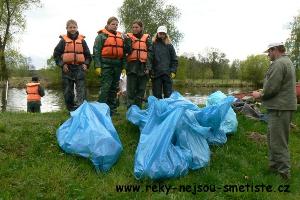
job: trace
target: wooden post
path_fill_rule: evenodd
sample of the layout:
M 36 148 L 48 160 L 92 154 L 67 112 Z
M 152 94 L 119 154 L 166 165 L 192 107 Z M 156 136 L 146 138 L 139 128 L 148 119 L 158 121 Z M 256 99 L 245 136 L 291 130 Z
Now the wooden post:
M 6 82 L 6 89 L 5 100 L 7 103 L 8 95 L 8 79 Z

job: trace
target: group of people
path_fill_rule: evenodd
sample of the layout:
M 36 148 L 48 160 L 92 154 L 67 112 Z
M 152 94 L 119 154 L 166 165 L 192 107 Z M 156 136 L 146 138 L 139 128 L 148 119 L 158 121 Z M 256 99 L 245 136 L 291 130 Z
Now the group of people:
M 105 27 L 99 31 L 94 43 L 93 50 L 93 57 L 95 68 L 95 72 L 100 78 L 100 89 L 98 102 L 105 103 L 110 107 L 111 115 L 115 115 L 117 108 L 117 95 L 121 72 L 126 73 L 127 77 L 127 83 L 126 87 L 127 95 L 127 108 L 134 104 L 142 108 L 146 87 L 150 77 L 152 81 L 152 91 L 154 96 L 160 99 L 169 97 L 172 92 L 172 79 L 175 78 L 178 62 L 176 53 L 168 35 L 166 26 L 159 26 L 153 40 L 149 34 L 143 32 L 144 27 L 142 21 L 136 19 L 132 24 L 132 33 L 122 33 L 117 31 L 119 22 L 116 17 L 110 17 Z M 53 56 L 57 65 L 62 68 L 62 74 L 65 104 L 68 110 L 72 111 L 81 105 L 86 97 L 85 80 L 85 72 L 89 67 L 92 60 L 92 56 L 83 35 L 79 34 L 76 20 L 68 20 L 66 26 L 67 34 L 59 36 L 61 39 L 54 50 Z M 77 102 L 74 101 L 74 84 L 76 86 Z
M 117 31 L 119 20 L 115 17 L 110 17 L 104 29 L 99 30 L 94 45 L 93 49 L 95 68 L 96 73 L 100 76 L 100 87 L 99 102 L 108 104 L 112 116 L 116 111 L 116 98 L 121 72 L 126 69 L 127 79 L 127 106 L 136 105 L 141 107 L 144 98 L 146 86 L 150 76 L 152 83 L 152 91 L 154 96 L 160 99 L 169 97 L 172 91 L 172 80 L 176 75 L 176 71 L 178 63 L 176 54 L 174 48 L 171 43 L 165 26 L 158 27 L 157 32 L 152 40 L 149 34 L 143 33 L 143 23 L 139 20 L 132 22 L 132 33 L 123 34 Z M 281 43 L 270 44 L 266 52 L 271 60 L 271 64 L 266 74 L 262 91 L 253 91 L 253 98 L 260 98 L 268 111 L 268 129 L 267 140 L 269 151 L 269 166 L 270 170 L 280 174 L 282 178 L 289 179 L 290 175 L 290 157 L 288 148 L 288 144 L 292 114 L 297 108 L 297 104 L 295 87 L 296 81 L 294 65 L 285 53 L 285 46 Z M 75 110 L 85 99 L 85 72 L 88 68 L 92 60 L 92 57 L 83 35 L 79 35 L 77 23 L 73 20 L 69 20 L 66 27 L 67 31 L 67 35 L 62 35 L 60 41 L 56 47 L 53 54 L 57 65 L 62 68 L 62 74 L 65 103 L 69 111 Z M 40 97 L 44 95 L 44 91 L 41 88 L 36 78 L 33 78 L 33 83 L 28 84 L 27 90 L 30 110 L 39 110 L 30 101 L 40 101 Z M 74 84 L 76 85 L 77 101 L 77 105 L 74 101 Z

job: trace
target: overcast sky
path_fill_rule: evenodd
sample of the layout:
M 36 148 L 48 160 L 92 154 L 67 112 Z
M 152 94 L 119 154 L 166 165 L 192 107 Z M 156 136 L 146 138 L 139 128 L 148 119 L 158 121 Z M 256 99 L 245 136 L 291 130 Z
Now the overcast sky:
M 179 8 L 182 14 L 179 20 L 176 24 L 180 32 L 184 33 L 184 37 L 181 42 L 177 51 L 178 55 L 186 53 L 204 53 L 206 48 L 217 48 L 224 52 L 229 60 L 238 59 L 242 60 L 253 54 L 259 54 L 264 51 L 267 45 L 272 42 L 284 42 L 289 37 L 290 31 L 288 27 L 294 16 L 299 15 L 300 5 L 300 0 L 191 0 L 166 0 L 167 4 L 172 4 Z M 117 16 L 117 10 L 122 4 L 123 0 L 42 0 L 43 7 L 32 10 L 27 13 L 27 26 L 16 45 L 24 55 L 32 57 L 34 66 L 41 67 L 46 66 L 46 61 L 52 54 L 54 48 L 59 40 L 59 35 L 66 33 L 65 24 L 68 19 L 75 19 L 78 23 L 80 33 L 86 36 L 86 40 L 92 53 L 93 43 L 98 31 L 105 26 L 107 19 L 111 16 Z

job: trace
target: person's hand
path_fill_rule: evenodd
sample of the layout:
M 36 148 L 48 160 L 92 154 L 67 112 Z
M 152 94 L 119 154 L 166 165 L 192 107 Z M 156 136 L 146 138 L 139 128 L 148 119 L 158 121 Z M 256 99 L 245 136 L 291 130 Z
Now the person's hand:
M 253 97 L 256 98 L 256 99 L 261 97 L 261 92 L 259 91 L 253 91 L 252 94 Z
M 151 70 L 149 71 L 150 77 L 150 78 L 154 78 L 155 77 L 154 74 L 153 70 Z
M 69 65 L 65 64 L 63 66 L 63 72 L 67 73 L 68 72 L 69 72 L 68 66 Z
M 123 33 L 121 35 L 123 40 L 125 39 L 129 39 L 128 38 L 127 34 Z
M 95 69 L 95 73 L 97 76 L 101 76 L 101 68 L 99 67 Z
M 126 75 L 126 69 L 123 69 L 121 73 L 123 77 L 124 76 Z
M 82 68 L 85 72 L 87 69 L 87 65 L 86 64 L 82 64 Z
M 172 72 L 171 75 L 171 79 L 174 79 L 176 76 L 176 74 Z

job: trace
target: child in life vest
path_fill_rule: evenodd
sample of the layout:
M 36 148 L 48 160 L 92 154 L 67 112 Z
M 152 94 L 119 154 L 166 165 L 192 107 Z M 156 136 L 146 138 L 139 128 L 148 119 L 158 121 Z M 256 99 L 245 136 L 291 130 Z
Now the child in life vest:
M 27 112 L 40 113 L 38 112 L 41 112 L 40 106 L 41 108 L 41 97 L 43 97 L 45 95 L 44 88 L 40 85 L 38 77 L 32 77 L 32 81 L 31 82 L 26 84 L 27 102 Z
M 81 105 L 86 98 L 85 75 L 86 72 L 92 59 L 89 49 L 83 35 L 79 34 L 78 29 L 77 22 L 71 19 L 67 21 L 66 27 L 67 31 L 67 35 L 61 35 L 60 37 L 61 39 L 57 45 L 54 50 L 53 56 L 57 65 L 61 67 L 62 71 L 63 93 L 66 106 L 69 111 L 73 111 L 74 110 Z M 74 86 L 76 91 L 76 97 L 77 101 L 75 101 Z

